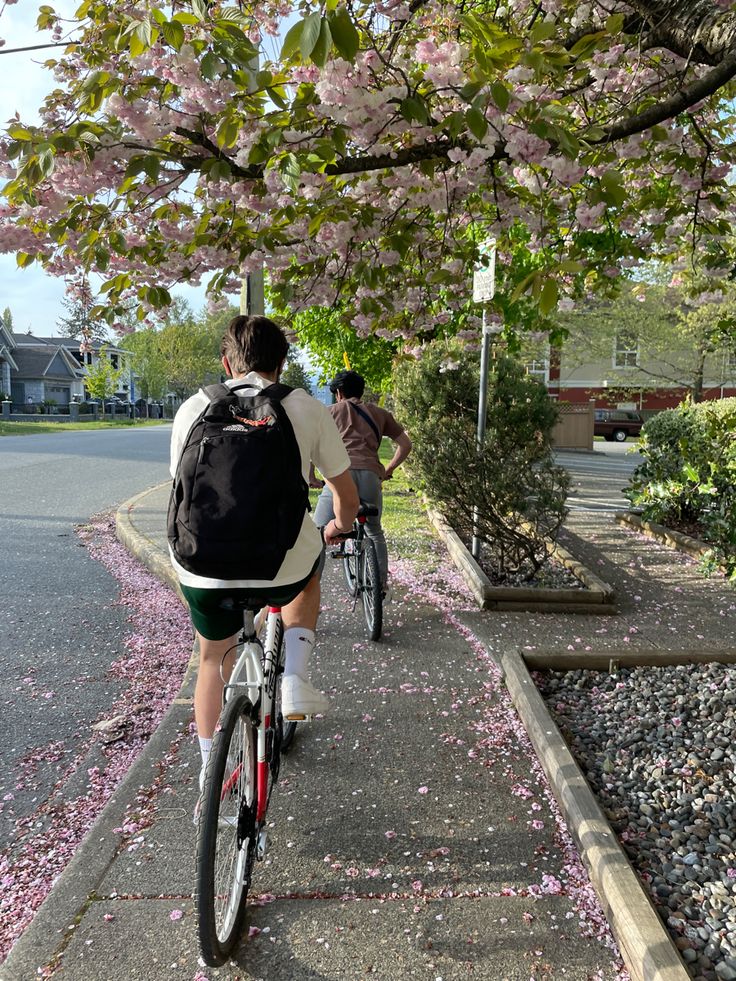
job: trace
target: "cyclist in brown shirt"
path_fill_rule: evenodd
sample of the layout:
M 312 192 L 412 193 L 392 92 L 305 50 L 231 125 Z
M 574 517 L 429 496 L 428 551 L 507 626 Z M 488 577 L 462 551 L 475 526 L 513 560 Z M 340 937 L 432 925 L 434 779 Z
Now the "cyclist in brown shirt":
M 356 484 L 361 501 L 376 506 L 379 514 L 366 520 L 366 532 L 374 543 L 384 591 L 387 587 L 388 559 L 385 537 L 381 524 L 382 498 L 382 481 L 390 479 L 396 469 L 410 453 L 413 445 L 408 435 L 390 412 L 376 405 L 362 401 L 365 385 L 364 378 L 354 371 L 340 371 L 328 386 L 338 401 L 329 408 L 350 457 L 350 472 Z M 319 527 L 323 527 L 334 518 L 332 492 L 325 486 L 317 503 L 314 520 Z M 378 456 L 382 438 L 385 434 L 395 443 L 395 452 L 385 469 Z

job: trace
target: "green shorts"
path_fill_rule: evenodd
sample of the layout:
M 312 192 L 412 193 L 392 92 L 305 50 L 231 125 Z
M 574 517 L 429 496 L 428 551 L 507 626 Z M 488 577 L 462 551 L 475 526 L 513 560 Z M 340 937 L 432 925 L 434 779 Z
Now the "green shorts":
M 296 583 L 276 587 L 248 589 L 242 588 L 225 588 L 205 589 L 181 584 L 181 590 L 188 605 L 194 627 L 203 638 L 214 641 L 223 640 L 238 633 L 243 625 L 243 609 L 260 610 L 264 605 L 283 606 L 291 602 L 306 586 L 315 574 L 321 572 L 324 562 L 324 548 L 309 574 L 302 580 Z

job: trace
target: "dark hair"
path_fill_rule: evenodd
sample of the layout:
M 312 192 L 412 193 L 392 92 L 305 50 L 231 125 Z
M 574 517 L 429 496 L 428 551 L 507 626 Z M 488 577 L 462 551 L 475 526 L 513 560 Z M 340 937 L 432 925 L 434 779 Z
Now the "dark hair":
M 334 394 L 339 390 L 347 398 L 361 398 L 365 389 L 365 381 L 363 377 L 356 372 L 351 370 L 339 372 L 329 384 L 330 391 Z
M 252 371 L 258 371 L 270 373 L 278 370 L 286 357 L 289 346 L 283 331 L 276 323 L 263 316 L 254 316 L 238 315 L 230 323 L 222 339 L 221 354 L 227 358 L 233 372 L 240 374 L 246 374 Z

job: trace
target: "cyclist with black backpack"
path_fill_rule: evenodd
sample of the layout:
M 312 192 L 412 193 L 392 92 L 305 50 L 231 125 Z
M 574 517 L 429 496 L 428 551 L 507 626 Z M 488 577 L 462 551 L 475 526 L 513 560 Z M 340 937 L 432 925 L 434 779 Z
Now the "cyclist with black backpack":
M 281 328 L 263 316 L 238 316 L 230 323 L 222 342 L 222 363 L 229 381 L 202 389 L 181 406 L 174 420 L 171 444 L 171 471 L 174 481 L 167 520 L 170 554 L 199 640 L 200 664 L 194 699 L 195 716 L 204 769 L 222 702 L 221 662 L 228 677 L 242 620 L 242 601 L 247 597 L 282 607 L 285 649 L 282 706 L 283 717 L 310 717 L 328 710 L 328 698 L 309 683 L 307 665 L 314 646 L 320 603 L 320 573 L 325 559 L 322 539 L 309 515 L 308 482 L 311 461 L 318 466 L 333 494 L 335 516 L 323 530 L 325 542 L 332 545 L 353 523 L 359 504 L 348 455 L 328 409 L 305 392 L 278 383 L 289 345 Z
M 340 371 L 328 385 L 336 400 L 330 410 L 348 452 L 352 476 L 362 501 L 377 508 L 377 515 L 367 517 L 365 526 L 367 535 L 374 543 L 384 593 L 388 586 L 388 552 L 381 522 L 382 500 L 382 482 L 391 478 L 395 470 L 411 452 L 412 442 L 403 428 L 389 411 L 374 404 L 361 401 L 365 388 L 365 379 L 354 370 Z M 328 526 L 336 511 L 329 480 L 317 503 L 314 520 L 318 527 Z M 393 456 L 385 468 L 380 460 L 379 451 L 384 434 L 396 444 Z

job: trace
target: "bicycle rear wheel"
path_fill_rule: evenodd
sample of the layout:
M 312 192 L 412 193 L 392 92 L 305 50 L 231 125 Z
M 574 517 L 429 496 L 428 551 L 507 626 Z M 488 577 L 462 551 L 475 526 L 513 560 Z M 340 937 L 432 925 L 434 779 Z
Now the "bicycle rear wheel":
M 353 598 L 357 597 L 358 589 L 358 582 L 357 575 L 358 569 L 357 556 L 355 553 L 353 540 L 350 540 L 350 544 L 348 547 L 347 542 L 343 542 L 342 549 L 342 560 L 343 571 L 349 595 Z M 349 553 L 346 548 L 352 548 Z
M 366 537 L 362 543 L 362 552 L 359 565 L 360 585 L 360 592 L 364 615 L 370 640 L 376 641 L 380 638 L 382 630 L 382 611 L 383 597 L 378 562 L 373 542 Z
M 202 958 L 208 966 L 219 966 L 228 959 L 239 938 L 257 845 L 256 813 L 257 801 L 255 729 L 252 704 L 245 694 L 235 694 L 226 704 L 213 743 L 207 768 L 197 838 L 196 895 L 199 941 Z

